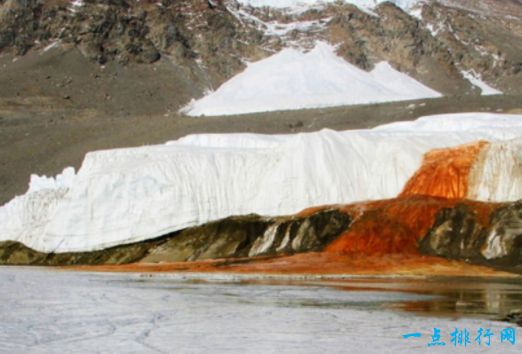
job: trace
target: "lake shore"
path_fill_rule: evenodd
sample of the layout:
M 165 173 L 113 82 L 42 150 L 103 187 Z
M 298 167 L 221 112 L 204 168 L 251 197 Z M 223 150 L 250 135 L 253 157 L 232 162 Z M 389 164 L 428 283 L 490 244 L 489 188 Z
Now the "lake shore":
M 239 275 L 245 277 L 293 277 L 297 278 L 304 277 L 320 278 L 365 277 L 470 277 L 522 279 L 521 275 L 491 268 L 436 257 L 415 255 L 354 256 L 324 253 L 307 253 L 290 256 L 274 257 L 264 257 L 252 259 L 233 259 L 211 260 L 192 262 L 155 263 L 137 263 L 121 265 L 67 266 L 59 269 L 96 272 L 166 273 L 177 273 L 185 275 L 196 274 L 228 274 L 232 276 Z

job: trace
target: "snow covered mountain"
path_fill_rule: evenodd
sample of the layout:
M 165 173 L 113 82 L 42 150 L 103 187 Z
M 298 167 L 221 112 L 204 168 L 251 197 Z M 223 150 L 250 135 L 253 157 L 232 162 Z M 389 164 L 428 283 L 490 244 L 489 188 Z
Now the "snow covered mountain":
M 101 0 L 36 2 L 9 0 L 0 3 L 0 51 L 17 62 L 26 61 L 30 67 L 62 52 L 79 51 L 83 56 L 101 65 L 116 63 L 124 65 L 129 72 L 140 71 L 133 63 L 168 65 L 169 75 L 151 73 L 154 85 L 126 85 L 126 96 L 111 91 L 111 82 L 102 96 L 97 86 L 85 85 L 72 103 L 81 107 L 89 107 L 103 98 L 108 109 L 117 114 L 138 100 L 144 102 L 143 91 L 155 100 L 146 110 L 176 111 L 193 99 L 215 100 L 206 93 L 228 100 L 237 98 L 224 95 L 218 90 L 240 83 L 241 77 L 252 74 L 252 65 L 261 66 L 291 54 L 305 61 L 298 65 L 304 70 L 317 52 L 313 50 L 319 42 L 335 47 L 335 55 L 350 65 L 364 71 L 369 75 L 384 62 L 396 71 L 445 96 L 489 94 L 520 94 L 522 39 L 520 20 L 522 5 L 517 1 L 490 0 L 486 2 L 415 0 L 275 1 L 253 0 L 227 0 L 211 3 L 206 0 L 180 0 L 106 2 Z M 327 76 L 321 84 L 316 81 L 324 72 L 307 70 L 292 72 L 294 82 L 288 87 L 280 86 L 292 102 L 304 92 L 294 89 L 297 85 L 316 97 L 314 89 L 329 87 L 328 93 L 314 102 L 300 102 L 293 105 L 276 105 L 276 109 L 320 107 L 342 104 L 377 102 L 384 100 L 414 98 L 406 91 L 403 97 L 381 93 L 378 88 L 373 95 L 361 94 L 365 99 L 355 100 L 354 87 L 358 86 L 361 72 L 356 73 L 351 85 L 335 88 L 343 81 Z M 9 91 L 22 91 L 29 85 L 33 94 L 71 96 L 60 86 L 8 77 L 21 87 Z M 260 91 L 249 88 L 242 94 L 253 96 L 275 90 L 273 76 L 265 69 L 262 76 L 272 85 L 259 85 Z M 236 108 L 229 111 L 237 113 L 254 111 Z M 345 81 L 349 72 L 342 69 Z M 37 53 L 36 59 L 30 59 L 32 53 Z M 379 84 L 392 84 L 390 79 Z M 400 85 L 392 90 L 405 89 Z
M 445 8 L 436 2 L 414 0 L 390 1 L 384 6 L 384 1 L 366 0 L 355 0 L 338 2 L 309 0 L 305 1 L 281 1 L 245 0 L 238 3 L 247 7 L 236 7 L 231 3 L 226 3 L 225 8 L 244 24 L 249 24 L 264 33 L 266 37 L 279 39 L 287 48 L 263 60 L 247 64 L 246 69 L 197 102 L 192 102 L 181 111 L 191 116 L 237 114 L 277 110 L 311 108 L 435 97 L 440 96 L 435 90 L 423 87 L 405 74 L 400 77 L 385 75 L 397 71 L 386 61 L 391 61 L 409 74 L 429 82 L 429 86 L 436 87 L 442 92 L 447 93 L 452 89 L 440 81 L 437 72 L 444 71 L 448 74 L 447 68 L 436 68 L 444 61 L 439 58 L 436 63 L 426 63 L 427 68 L 422 68 L 422 58 L 415 58 L 412 64 L 404 64 L 404 57 L 387 48 L 379 48 L 379 43 L 373 43 L 367 32 L 377 36 L 376 28 L 365 28 L 362 35 L 357 32 L 368 26 L 360 21 L 366 17 L 370 22 L 375 21 L 371 26 L 386 28 L 389 24 L 378 23 L 375 18 L 386 21 L 390 15 L 398 16 L 389 4 L 393 4 L 402 10 L 402 16 L 414 18 L 418 27 L 410 29 L 415 37 L 422 36 L 423 27 L 440 43 L 440 34 L 448 32 L 465 45 L 470 44 L 449 20 L 459 16 L 455 13 L 441 21 L 425 21 L 424 16 L 428 18 L 436 11 L 456 11 L 451 7 Z M 452 64 L 460 73 L 450 73 L 454 80 L 458 75 L 476 91 L 485 96 L 504 93 L 482 80 L 484 65 L 481 70 L 468 67 L 469 63 L 456 65 Z M 354 18 L 353 13 L 342 19 L 329 8 L 339 6 L 340 2 L 362 12 L 361 19 Z M 366 77 L 382 71 L 383 77 L 374 77 L 380 83 L 369 84 L 369 78 L 362 78 L 364 71 L 355 69 L 357 64 L 368 71 Z M 476 37 L 470 42 L 475 44 L 472 50 L 477 51 L 486 58 L 490 54 Z M 498 67 L 502 54 L 491 53 L 494 62 L 487 65 Z M 410 46 L 419 46 L 419 51 L 423 45 L 416 38 Z M 380 57 L 385 60 L 387 73 L 383 73 L 383 62 L 376 61 Z M 475 13 L 468 6 L 469 16 L 475 20 Z M 325 39 L 337 44 L 328 49 Z M 461 94 L 470 89 L 462 86 L 457 88 Z M 356 35 L 357 41 L 351 41 L 345 37 Z M 408 27 L 407 22 L 402 22 L 400 27 Z M 306 48 L 311 49 L 309 53 L 302 53 Z M 447 50 L 451 53 L 455 50 L 448 46 Z M 344 65 L 339 65 L 343 60 L 339 55 L 344 56 Z M 316 11 L 310 20 L 312 10 Z M 402 85 L 406 79 L 409 85 Z M 451 2 L 444 2 L 449 7 Z M 388 86 L 384 91 L 383 84 Z M 438 18 L 442 15 L 434 14 Z
M 315 6 L 320 6 L 331 3 L 333 3 L 337 0 L 238 0 L 239 4 L 248 5 L 254 7 L 267 7 L 285 9 L 294 10 L 299 8 L 304 9 Z M 425 0 L 341 0 L 342 2 L 352 4 L 360 8 L 371 9 L 379 4 L 387 1 L 396 5 L 404 9 L 410 8 L 414 5 Z
M 294 109 L 300 109 L 406 100 L 411 100 L 423 98 L 440 97 L 441 94 L 425 86 L 406 75 L 395 70 L 386 62 L 378 63 L 371 72 L 366 72 L 347 62 L 335 54 L 335 48 L 324 42 L 318 42 L 310 52 L 304 53 L 294 49 L 286 49 L 266 59 L 248 65 L 247 69 L 222 85 L 218 90 L 197 101 L 192 102 L 181 111 L 191 116 L 208 115 L 226 115 Z

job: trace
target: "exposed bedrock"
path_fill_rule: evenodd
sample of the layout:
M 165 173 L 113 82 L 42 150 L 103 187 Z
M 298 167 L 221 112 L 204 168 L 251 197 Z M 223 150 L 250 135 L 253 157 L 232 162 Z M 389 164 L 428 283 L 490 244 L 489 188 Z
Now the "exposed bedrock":
M 472 1 L 473 5 L 461 5 L 462 1 L 429 2 L 420 2 L 415 16 L 386 1 L 375 7 L 373 15 L 351 4 L 340 2 L 294 14 L 273 9 L 264 9 L 241 6 L 235 0 L 224 1 L 224 6 L 210 6 L 206 0 L 116 1 L 89 0 L 73 2 L 66 0 L 0 0 L 0 52 L 22 57 L 32 50 L 41 52 L 50 45 L 65 49 L 76 48 L 90 61 L 102 64 L 116 62 L 125 65 L 134 63 L 150 64 L 166 58 L 189 75 L 178 79 L 195 81 L 204 86 L 199 95 L 206 89 L 213 89 L 243 70 L 246 62 L 258 60 L 291 45 L 305 47 L 318 39 L 327 40 L 338 46 L 338 53 L 347 60 L 367 71 L 380 61 L 388 61 L 398 70 L 406 73 L 436 90 L 448 95 L 478 94 L 481 90 L 473 85 L 462 75 L 462 71 L 468 71 L 478 78 L 482 78 L 505 93 L 520 93 L 522 29 L 520 25 L 521 5 L 517 3 L 506 5 L 504 0 L 497 0 L 498 5 L 485 10 Z
M 489 223 L 485 226 L 480 223 L 476 213 L 464 205 L 460 205 L 454 208 L 441 210 L 437 216 L 434 225 L 420 243 L 421 252 L 453 259 L 460 259 L 475 263 L 485 264 L 493 266 L 517 266 L 522 264 L 522 200 L 499 207 L 491 213 Z
M 420 250 L 425 253 L 455 259 L 476 259 L 480 258 L 480 248 L 484 241 L 484 228 L 478 223 L 474 212 L 464 205 L 459 205 L 454 208 L 441 210 L 436 217 L 435 224 L 424 239 L 420 242 Z
M 500 204 L 422 196 L 414 196 L 373 202 L 359 203 L 331 208 L 317 208 L 304 211 L 296 216 L 272 218 L 251 215 L 231 217 L 184 230 L 155 239 L 91 252 L 65 253 L 42 253 L 31 249 L 18 242 L 8 241 L 0 243 L 0 264 L 13 265 L 87 265 L 179 262 L 226 258 L 240 258 L 246 261 L 258 256 L 276 256 L 310 252 L 338 253 L 344 257 L 404 254 L 417 255 L 424 254 L 496 267 L 503 267 L 514 270 L 522 264 L 522 201 Z
M 350 218 L 347 214 L 334 210 L 319 212 L 307 217 L 301 217 L 274 219 L 266 219 L 255 215 L 236 218 L 229 218 L 185 231 L 155 249 L 141 261 L 147 262 L 172 261 L 189 261 L 230 257 L 249 257 L 266 255 L 289 254 L 312 251 L 320 251 L 349 226 Z
M 448 199 L 424 196 L 412 196 L 371 202 L 359 203 L 345 206 L 341 208 L 351 215 L 354 219 L 348 230 L 330 244 L 324 251 L 349 255 L 371 255 L 408 254 L 419 254 L 418 247 L 418 242 L 422 236 L 426 234 L 433 224 L 435 217 L 439 210 L 454 207 L 457 201 Z M 468 202 L 471 208 L 482 214 L 488 212 L 487 204 L 481 203 Z
M 313 251 L 320 251 L 349 227 L 351 219 L 347 214 L 337 210 L 325 210 L 306 216 L 267 218 L 255 215 L 228 218 L 185 230 L 153 240 L 90 252 L 46 254 L 35 251 L 17 242 L 8 241 L 0 243 L 0 264 L 19 265 L 69 265 L 92 264 L 120 264 L 138 262 L 163 262 L 192 261 L 210 259 L 279 255 Z
M 425 155 L 422 165 L 406 184 L 399 198 L 311 208 L 293 216 L 265 217 L 254 215 L 234 216 L 186 229 L 154 239 L 90 252 L 44 253 L 31 249 L 20 243 L 9 241 L 0 243 L 0 264 L 66 265 L 180 262 L 227 258 L 239 258 L 246 261 L 251 257 L 288 255 L 309 252 L 335 253 L 345 257 L 387 255 L 418 255 L 425 254 L 497 267 L 511 267 L 522 266 L 522 201 L 500 203 L 473 201 L 475 195 L 480 195 L 482 200 L 511 200 L 520 195 L 520 167 L 522 159 L 519 139 L 503 143 L 478 142 L 447 149 L 435 149 Z

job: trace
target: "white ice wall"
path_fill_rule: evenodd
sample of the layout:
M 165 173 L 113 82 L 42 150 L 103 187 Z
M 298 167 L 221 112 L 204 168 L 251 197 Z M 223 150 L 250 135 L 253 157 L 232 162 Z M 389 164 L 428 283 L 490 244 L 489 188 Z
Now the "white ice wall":
M 395 197 L 421 164 L 424 153 L 434 148 L 453 146 L 481 139 L 491 140 L 520 138 L 522 134 L 522 115 L 505 116 L 485 114 L 471 114 L 425 118 L 415 122 L 392 124 L 375 129 L 338 132 L 327 130 L 313 133 L 273 136 L 249 134 L 194 135 L 163 145 L 92 152 L 87 155 L 81 168 L 68 187 L 59 186 L 29 192 L 0 208 L 0 240 L 16 240 L 41 251 L 87 251 L 146 239 L 227 216 L 254 213 L 269 215 L 291 214 L 309 206 Z M 492 196 L 497 200 L 522 199 L 521 190 L 503 189 Z M 522 177 L 505 171 L 502 181 L 521 184 Z
M 476 163 L 472 172 L 475 176 L 470 182 L 468 193 L 469 198 L 486 201 L 502 201 L 506 200 L 513 201 L 520 199 L 522 195 L 522 139 L 518 139 L 491 143 L 482 153 L 484 156 L 480 159 L 480 163 Z

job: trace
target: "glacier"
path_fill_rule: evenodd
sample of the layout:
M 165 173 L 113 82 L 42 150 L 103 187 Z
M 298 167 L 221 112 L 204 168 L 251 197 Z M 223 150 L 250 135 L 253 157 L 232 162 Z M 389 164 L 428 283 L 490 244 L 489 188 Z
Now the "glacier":
M 505 115 L 482 113 L 471 113 L 425 117 L 413 122 L 394 123 L 367 130 L 337 131 L 327 130 L 289 135 L 230 134 L 206 134 L 192 135 L 161 145 L 88 152 L 77 174 L 67 168 L 61 177 L 51 180 L 33 177 L 31 186 L 26 194 L 15 198 L 0 208 L 0 239 L 17 241 L 42 252 L 75 252 L 95 250 L 157 237 L 171 232 L 229 216 L 253 213 L 270 216 L 292 214 L 311 206 L 390 198 L 396 197 L 409 179 L 421 165 L 424 154 L 432 149 L 450 147 L 479 140 L 504 143 L 495 146 L 502 150 L 515 149 L 511 153 L 493 154 L 494 160 L 485 163 L 491 170 L 478 185 L 477 197 L 486 200 L 504 201 L 522 199 L 522 189 L 505 187 L 522 184 L 522 174 L 512 173 L 511 166 L 522 164 L 522 157 L 518 150 L 522 136 L 522 115 Z
M 294 48 L 285 48 L 278 53 L 259 61 L 248 64 L 246 69 L 223 84 L 216 90 L 198 100 L 194 100 L 180 110 L 188 116 L 205 116 L 228 115 L 283 110 L 326 107 L 419 99 L 441 97 L 440 93 L 424 85 L 407 75 L 396 70 L 387 62 L 378 63 L 372 71 L 367 72 L 349 63 L 337 55 L 333 45 L 319 41 L 311 51 L 303 52 Z

